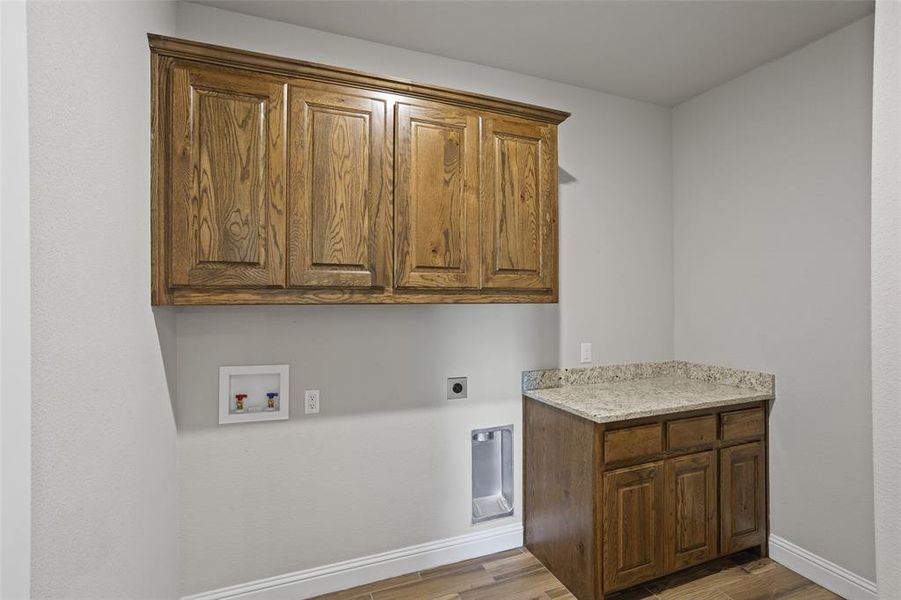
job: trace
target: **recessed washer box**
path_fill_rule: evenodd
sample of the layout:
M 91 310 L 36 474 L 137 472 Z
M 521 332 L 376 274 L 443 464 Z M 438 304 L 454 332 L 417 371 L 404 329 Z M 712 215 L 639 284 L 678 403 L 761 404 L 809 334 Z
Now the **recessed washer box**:
M 273 420 L 285 420 L 289 418 L 289 365 L 253 365 L 251 366 L 224 366 L 219 368 L 219 424 L 229 424 L 245 422 L 255 422 Z
M 514 509 L 513 456 L 513 425 L 472 430 L 471 436 L 472 456 L 472 522 L 477 523 L 489 520 L 513 515 Z

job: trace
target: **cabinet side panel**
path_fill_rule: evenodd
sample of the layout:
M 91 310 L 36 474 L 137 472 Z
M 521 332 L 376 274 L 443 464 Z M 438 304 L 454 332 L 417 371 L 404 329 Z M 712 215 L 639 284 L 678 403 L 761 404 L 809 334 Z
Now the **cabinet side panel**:
M 156 305 L 164 305 L 173 302 L 168 288 L 167 273 L 167 224 L 166 195 L 168 171 L 166 166 L 168 141 L 168 77 L 170 60 L 153 53 L 151 57 L 151 304 Z
M 524 525 L 526 547 L 580 600 L 596 600 L 596 571 L 595 540 L 596 522 L 594 513 L 595 479 L 595 424 L 586 420 L 526 398 L 524 402 L 524 474 L 528 485 L 524 487 L 525 505 Z

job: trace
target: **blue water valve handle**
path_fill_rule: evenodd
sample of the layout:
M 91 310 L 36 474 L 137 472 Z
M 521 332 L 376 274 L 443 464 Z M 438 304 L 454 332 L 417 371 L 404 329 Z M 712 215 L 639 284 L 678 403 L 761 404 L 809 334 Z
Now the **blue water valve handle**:
M 274 399 L 274 398 L 279 396 L 279 393 L 271 392 L 266 394 L 269 400 Z

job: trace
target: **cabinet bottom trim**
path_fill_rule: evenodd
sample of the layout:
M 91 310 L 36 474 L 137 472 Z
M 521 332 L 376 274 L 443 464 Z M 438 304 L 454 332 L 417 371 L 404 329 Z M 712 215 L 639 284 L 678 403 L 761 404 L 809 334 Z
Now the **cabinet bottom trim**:
M 397 291 L 393 293 L 377 292 L 366 290 L 308 290 L 279 288 L 275 289 L 211 290 L 189 289 L 170 289 L 165 296 L 156 295 L 152 299 L 153 305 L 274 305 L 285 304 L 292 305 L 315 304 L 481 304 L 558 303 L 558 296 L 550 292 L 457 292 L 445 290 L 437 291 Z

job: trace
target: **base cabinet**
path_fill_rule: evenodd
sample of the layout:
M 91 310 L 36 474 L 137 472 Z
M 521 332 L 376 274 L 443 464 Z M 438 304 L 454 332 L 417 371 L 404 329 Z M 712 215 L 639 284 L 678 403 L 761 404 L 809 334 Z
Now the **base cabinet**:
M 767 536 L 766 451 L 766 402 L 610 424 L 597 424 L 528 398 L 524 399 L 525 545 L 580 600 L 602 600 L 606 595 L 745 549 L 759 547 L 764 556 Z M 550 456 L 559 457 L 558 463 L 545 459 Z M 564 460 L 567 468 L 559 467 L 559 460 Z

